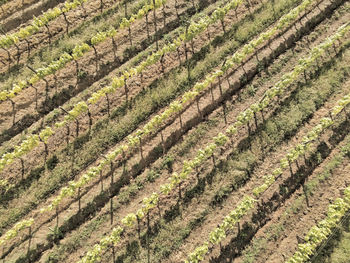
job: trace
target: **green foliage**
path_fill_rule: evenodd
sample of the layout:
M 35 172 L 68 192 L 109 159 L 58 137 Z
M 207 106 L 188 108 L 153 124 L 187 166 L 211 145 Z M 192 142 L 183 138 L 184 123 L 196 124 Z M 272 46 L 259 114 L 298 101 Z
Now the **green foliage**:
M 63 234 L 59 227 L 57 226 L 56 226 L 53 228 L 49 227 L 50 233 L 47 238 L 49 239 L 47 240 L 57 241 L 63 238 Z
M 173 164 L 175 160 L 174 156 L 170 155 L 166 155 L 164 159 L 163 158 L 162 167 L 167 169 L 170 174 L 173 170 Z
M 81 69 L 79 69 L 77 76 L 80 81 L 85 79 L 88 75 L 89 74 L 85 71 Z
M 146 178 L 148 182 L 155 182 L 156 179 L 159 178 L 160 174 L 157 172 L 159 171 L 151 170 L 147 173 L 147 178 Z

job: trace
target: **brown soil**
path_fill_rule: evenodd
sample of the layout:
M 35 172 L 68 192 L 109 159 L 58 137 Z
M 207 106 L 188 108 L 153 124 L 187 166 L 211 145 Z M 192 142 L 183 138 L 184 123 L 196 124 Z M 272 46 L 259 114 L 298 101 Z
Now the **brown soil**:
M 1 13 L 0 20 L 2 23 L 2 27 L 5 33 L 17 28 L 29 20 L 33 18 L 33 16 L 40 16 L 44 12 L 60 3 L 62 3 L 66 0 L 47 1 L 29 0 L 14 0 L 10 1 L 2 6 L 4 12 Z
M 309 206 L 304 208 L 301 212 L 288 218 L 288 222 L 284 226 L 284 235 L 268 247 L 268 251 L 259 257 L 258 262 L 284 262 L 284 259 L 288 259 L 296 250 L 298 242 L 297 236 L 303 238 L 309 229 L 324 218 L 330 204 L 337 198 L 343 196 L 343 190 L 350 185 L 349 184 L 350 177 L 348 176 L 350 169 L 350 165 L 345 163 L 332 174 L 332 179 L 321 185 L 315 194 L 309 197 L 308 198 Z M 282 211 L 291 204 L 298 196 L 303 195 L 303 190 L 299 189 L 295 197 L 288 201 L 281 210 Z M 268 225 L 274 224 L 279 221 L 280 214 L 276 214 Z M 259 232 L 256 236 L 260 236 Z
M 64 34 L 66 34 L 67 24 L 63 16 L 63 14 L 48 24 L 49 31 L 45 26 L 38 32 L 25 40 L 17 43 L 18 49 L 14 46 L 8 49 L 11 61 L 9 61 L 9 55 L 3 48 L 0 52 L 0 62 L 1 62 L 9 67 L 19 63 L 25 63 L 30 55 L 40 48 L 48 45 L 52 42 L 59 38 Z M 66 14 L 67 19 L 69 22 L 69 31 L 73 30 L 85 21 L 95 17 L 100 11 L 100 0 L 91 0 L 82 7 L 82 5 L 76 9 L 72 10 Z M 104 10 L 105 10 L 115 5 L 115 1 L 107 0 L 104 3 Z M 29 14 L 33 15 L 33 12 L 37 12 L 43 10 L 39 2 L 38 4 L 32 7 L 34 9 Z M 6 33 L 9 34 L 19 31 L 18 25 Z M 24 27 L 31 24 L 32 20 L 28 20 L 19 27 Z M 5 66 L 1 68 L 0 73 L 6 72 L 7 68 Z M 61 6 L 61 4 L 54 2 L 59 6 Z M 18 17 L 22 16 L 19 12 Z M 30 48 L 30 52 L 28 52 L 28 47 Z M 38 11 L 34 10 L 38 9 Z
M 184 117 L 184 120 L 189 117 L 192 117 L 193 108 L 188 110 L 189 114 L 185 117 L 187 118 Z M 210 99 L 205 100 L 207 101 L 201 100 L 201 105 L 207 103 L 211 104 L 211 96 Z M 172 125 L 175 127 L 175 131 L 177 128 L 178 130 L 179 124 L 177 122 Z M 219 97 L 219 92 L 217 89 L 215 92 L 215 96 Z M 158 136 L 157 139 L 154 140 L 159 142 L 156 144 L 159 144 L 160 140 L 160 136 Z M 171 131 L 174 130 L 174 128 L 172 127 L 167 128 Z M 153 142 L 148 143 L 151 145 L 157 145 Z M 137 156 L 136 161 L 137 163 L 138 161 L 137 162 L 138 157 Z M 99 192 L 99 188 L 97 185 L 98 190 Z M 167 132 L 163 133 L 166 134 L 167 134 Z M 147 150 L 144 151 L 147 152 Z M 87 199 L 86 201 L 88 201 Z
M 198 123 L 197 106 L 194 104 L 189 106 L 182 115 L 182 120 L 184 124 L 183 128 L 179 129 L 180 125 L 178 119 L 168 124 L 163 131 L 163 135 L 169 142 L 170 147 L 172 141 L 177 141 L 182 134 Z M 210 215 L 210 218 L 201 231 L 195 235 L 196 230 L 190 235 L 189 240 L 191 245 L 181 249 L 180 253 L 188 252 L 192 249 L 194 244 L 199 243 L 203 240 L 203 235 L 207 235 L 209 229 L 213 228 L 222 218 L 218 215 L 225 215 L 237 201 L 237 195 L 232 195 L 225 203 L 225 207 L 214 213 Z M 207 115 L 218 107 L 225 96 L 232 95 L 232 91 L 239 87 L 239 83 L 237 82 L 229 88 L 226 83 L 223 84 L 224 96 L 220 97 L 220 92 L 217 86 L 214 91 L 214 104 L 212 101 L 211 94 L 208 92 L 201 98 L 199 106 L 201 113 Z M 167 176 L 162 175 L 162 179 L 158 180 L 156 185 L 151 185 L 142 191 L 141 195 L 134 200 L 117 215 L 116 222 L 129 212 L 135 211 L 143 197 L 148 196 L 163 182 L 165 182 Z M 32 242 L 33 245 L 42 243 L 46 238 L 47 232 L 47 227 L 55 225 L 54 215 L 50 218 L 44 217 L 37 220 L 36 225 L 43 224 L 35 233 Z M 102 226 L 100 229 L 96 230 L 86 243 L 84 248 L 78 250 L 67 258 L 65 262 L 73 262 L 86 251 L 87 246 L 91 245 L 101 238 L 102 234 L 110 232 L 110 226 Z M 161 144 L 160 133 L 149 140 L 143 147 L 146 160 L 152 160 L 152 152 L 155 146 Z M 60 220 L 69 218 L 76 213 L 79 204 L 70 200 L 62 204 L 65 210 L 60 213 Z M 100 186 L 96 180 L 90 185 L 88 193 L 89 198 L 83 198 L 81 203 L 82 207 L 88 206 L 93 197 L 97 195 L 100 191 Z M 233 120 L 238 113 L 249 105 L 250 101 L 246 101 L 244 105 L 240 105 L 230 114 L 228 119 Z M 326 113 L 327 105 L 314 115 L 314 119 L 310 121 L 310 125 Z M 11 253 L 10 258 L 18 256 L 18 252 L 26 249 L 26 245 L 22 244 Z M 203 209 L 200 204 L 194 209 L 195 205 L 191 207 L 191 211 L 183 211 L 189 214 L 189 219 L 197 211 Z M 282 37 L 272 42 L 270 47 L 274 50 L 283 43 Z M 271 51 L 267 48 L 259 52 L 259 59 L 270 56 Z M 234 72 L 229 80 L 236 80 L 243 74 L 242 69 Z M 132 156 L 129 162 L 129 166 L 136 163 L 142 163 L 139 156 Z M 216 132 L 226 126 L 222 122 L 217 128 L 212 130 L 208 135 L 207 140 Z M 244 66 L 250 75 L 250 69 L 255 68 L 255 62 L 252 60 Z M 171 196 L 165 202 L 167 206 L 176 201 L 176 194 Z M 310 126 L 306 125 L 301 130 L 295 140 L 301 137 L 307 130 Z M 109 206 L 107 204 L 98 214 L 108 213 Z M 293 28 L 283 36 L 287 38 L 295 32 Z M 37 217 L 38 213 L 37 210 L 31 212 L 31 216 Z M 105 178 L 104 185 L 108 186 L 110 178 Z M 176 262 L 178 258 L 185 258 L 182 256 L 173 255 Z M 276 155 L 274 157 L 264 164 L 275 161 Z M 216 115 L 223 109 L 219 109 L 211 115 Z M 332 98 L 329 106 L 334 104 L 335 98 Z M 285 146 L 287 148 L 281 148 L 277 155 L 289 147 Z M 220 251 L 214 250 L 212 255 L 217 255 Z M 120 174 L 121 168 L 116 171 L 116 174 Z M 241 131 L 239 137 L 247 132 Z M 156 213 L 152 213 L 151 217 L 156 217 Z M 65 137 L 62 131 L 60 138 Z M 324 8 L 326 0 L 320 8 Z M 179 168 L 178 162 L 174 170 Z M 249 183 L 248 187 L 252 187 L 253 183 Z M 67 237 L 71 236 L 75 232 L 71 232 Z M 177 60 L 175 55 L 172 62 Z M 153 71 L 153 76 L 156 76 L 155 71 Z M 258 91 L 262 92 L 266 87 Z M 206 143 L 205 139 L 200 143 Z M 53 148 L 58 146 L 59 143 L 56 144 Z M 314 9 L 314 13 L 319 12 Z M 203 42 L 204 36 L 202 40 L 197 40 Z M 167 63 L 171 64 L 171 60 Z M 269 169 L 269 166 L 264 169 Z M 188 184 L 183 187 L 186 188 Z
M 201 201 L 197 200 L 195 202 L 189 205 L 191 212 L 189 212 L 190 214 L 194 215 L 196 211 L 201 210 L 201 206 L 197 210 L 196 208 L 197 204 L 199 207 L 200 205 Z M 174 204 L 174 199 L 176 199 L 176 193 L 175 196 L 168 197 L 170 198 L 161 203 L 166 203 L 166 207 L 169 207 L 173 202 Z M 327 113 L 326 109 L 322 109 L 319 111 L 320 112 L 315 114 L 315 119 L 319 119 L 324 116 L 322 116 L 323 113 L 323 115 Z M 301 136 L 307 132 L 310 126 L 306 126 L 301 133 L 296 136 L 296 138 L 301 138 Z M 186 222 L 187 222 L 192 219 L 191 215 L 187 214 L 186 210 L 184 213 L 183 211 L 183 218 L 186 218 Z M 126 208 L 127 210 L 128 211 L 123 210 L 123 215 L 125 215 L 129 212 L 130 212 L 136 209 L 133 207 L 129 209 L 130 205 Z M 141 195 L 143 196 L 139 198 L 133 203 L 137 204 L 134 206 L 137 207 L 140 205 L 136 205 L 147 195 Z M 91 246 L 98 239 L 95 235 L 95 232 L 94 234 L 90 240 L 92 241 Z M 199 235 L 193 234 L 196 238 L 198 240 L 203 241 L 203 236 Z M 232 209 L 232 205 L 237 203 L 236 202 L 232 202 L 228 205 L 227 209 Z M 216 218 L 219 212 L 215 212 L 211 214 L 212 216 Z M 205 231 L 199 230 L 197 234 L 200 233 L 204 233 L 204 235 L 207 235 Z M 168 262 L 178 262 L 178 259 L 172 259 Z M 214 226 L 217 224 L 217 220 L 215 223 L 210 223 L 208 224 Z M 333 105 L 336 100 L 335 101 L 333 97 L 331 104 L 329 105 Z M 153 193 L 151 189 L 145 192 L 149 193 L 147 194 Z M 242 197 L 242 192 L 240 192 L 238 196 Z M 188 249 L 187 245 L 189 244 L 187 242 L 185 246 L 187 250 Z M 81 255 L 85 253 L 76 253 L 77 255 Z M 160 182 L 156 184 L 158 185 L 163 182 Z M 119 218 L 122 218 L 121 214 Z M 98 233 L 99 236 L 102 233 Z M 129 236 L 132 236 L 131 232 Z M 120 245 L 123 246 L 124 243 Z M 202 143 L 205 144 L 205 141 Z M 338 94 L 338 98 L 340 97 Z M 277 159 L 273 159 L 271 160 L 275 160 Z M 154 215 L 155 217 L 158 215 Z M 312 123 L 313 121 L 309 122 Z M 219 217 L 221 220 L 222 218 Z
M 39 152 L 43 149 L 41 149 L 37 152 Z M 212 33 L 213 33 L 213 32 L 212 31 Z M 182 59 L 183 59 L 183 58 L 182 57 Z
M 50 89 L 48 94 L 49 98 L 66 90 L 74 90 L 69 92 L 73 94 L 77 94 L 83 90 L 87 89 L 90 85 L 95 84 L 90 90 L 93 91 L 101 87 L 106 85 L 106 78 L 117 76 L 123 65 L 125 68 L 128 64 L 123 55 L 124 51 L 130 46 L 128 34 L 128 30 L 122 30 L 115 38 L 117 49 L 116 51 L 109 39 L 96 47 L 98 55 L 97 59 L 93 50 L 86 54 L 78 61 L 80 70 L 85 71 L 88 77 L 77 83 L 76 71 L 74 62 L 70 63 L 56 74 L 56 81 L 53 75 L 46 78 L 49 84 Z M 16 120 L 22 120 L 26 115 L 36 111 L 35 106 L 35 89 L 29 88 L 14 98 L 16 106 Z M 146 26 L 143 19 L 135 23 L 132 28 L 132 38 L 137 48 L 143 50 L 142 44 L 147 42 Z M 4 130 L 12 127 L 13 117 L 12 111 L 9 111 L 10 102 L 5 102 L 0 105 L 1 126 Z M 46 85 L 44 81 L 34 86 L 38 91 L 38 105 L 45 105 Z M 174 23 L 178 20 L 175 11 L 169 9 L 165 9 L 167 14 L 166 20 L 168 24 Z M 158 30 L 166 31 L 167 29 L 163 27 L 163 21 L 162 10 L 157 10 Z M 178 8 L 179 15 L 183 14 L 191 5 L 179 1 L 178 5 L 182 8 Z M 147 71 L 144 75 L 145 84 L 151 83 L 154 79 L 154 75 Z M 149 16 L 149 29 L 151 36 L 154 35 L 153 16 Z M 173 65 L 166 57 L 164 65 L 168 67 Z M 130 85 L 129 89 L 132 89 L 130 96 L 134 94 L 134 87 Z M 40 112 L 46 112 L 45 108 L 41 108 Z M 136 83 L 138 89 L 141 83 Z M 147 76 L 152 76 L 152 80 Z M 126 62 L 126 65 L 121 64 Z M 172 4 L 170 1 L 169 6 Z
M 190 236 L 186 239 L 186 243 L 183 246 L 168 262 L 172 262 L 177 258 L 185 258 L 188 253 L 192 252 L 195 247 L 208 237 L 208 233 L 218 225 L 223 219 L 240 201 L 244 195 L 250 195 L 253 188 L 263 183 L 263 176 L 269 173 L 278 166 L 278 160 L 284 157 L 286 152 L 293 148 L 311 128 L 318 124 L 319 120 L 324 117 L 327 117 L 328 113 L 327 109 L 332 108 L 337 100 L 347 93 L 343 90 L 342 94 L 337 94 L 322 108 L 315 113 L 310 121 L 289 141 L 288 141 L 275 152 L 271 153 L 259 166 L 254 173 L 251 180 L 242 188 L 233 194 L 226 200 L 224 205 L 214 210 L 207 218 L 203 226 L 191 232 Z M 266 235 L 265 229 L 272 224 L 278 222 L 284 210 L 284 206 L 291 203 L 303 193 L 302 187 L 294 193 L 290 199 L 283 203 L 282 208 L 273 213 L 274 221 L 264 226 L 254 237 L 262 237 Z M 291 176 L 288 170 L 273 186 L 269 188 L 267 192 L 260 200 L 261 205 L 269 203 L 265 200 L 271 200 L 271 195 L 276 195 L 279 191 L 279 186 Z M 204 262 L 220 262 L 224 256 L 219 260 L 208 260 L 218 258 L 222 253 L 219 248 L 215 248 L 210 255 Z M 268 250 L 272 253 L 276 253 L 276 248 L 281 244 L 278 240 L 274 240 L 268 246 Z M 237 241 L 230 242 L 230 238 L 228 238 L 222 243 L 222 247 L 231 247 L 234 252 Z M 261 255 L 253 262 L 282 262 L 272 260 Z M 240 225 L 243 226 L 245 222 L 250 223 L 255 221 L 251 213 L 241 221 Z M 296 214 L 295 221 L 288 219 L 288 223 L 291 222 L 291 229 L 295 227 L 294 223 L 299 221 L 300 214 Z M 332 191 L 326 188 L 327 194 L 324 196 L 330 196 L 334 194 Z M 238 233 L 235 229 L 228 237 L 235 237 Z M 234 262 L 241 262 L 239 258 L 233 257 Z M 307 179 L 312 181 L 313 174 Z M 311 208 L 313 207 L 312 202 L 315 202 L 309 200 Z M 269 214 L 267 220 L 271 220 Z M 321 204 L 319 208 L 322 212 Z M 309 226 L 312 225 L 309 220 Z M 260 213 L 255 211 L 254 214 Z M 329 132 L 325 137 L 329 136 Z M 345 182 L 340 180 L 342 184 Z M 295 172 L 296 167 L 293 167 Z
M 144 197 L 146 195 L 150 194 L 151 193 L 151 189 L 150 191 L 145 190 L 147 191 L 143 191 L 143 192 L 145 195 L 141 196 Z M 98 185 L 95 186 L 97 192 L 98 191 L 99 191 L 100 186 Z M 219 96 L 217 95 L 219 95 L 219 91 L 217 89 L 215 92 L 215 95 Z M 130 207 L 130 209 L 133 209 L 133 206 L 130 206 L 129 205 L 127 209 L 129 212 L 129 207 Z M 140 196 L 140 199 L 136 200 L 135 204 L 136 203 L 137 204 L 138 202 L 136 201 L 141 200 L 141 198 Z M 107 182 L 105 182 L 105 185 L 107 185 Z M 192 116 L 193 114 L 193 109 L 192 111 Z M 125 211 L 126 214 L 128 212 L 126 211 Z M 155 144 L 153 143 L 152 143 L 153 145 Z M 177 125 L 179 125 L 178 123 Z M 124 210 L 123 213 L 124 214 Z M 92 240 L 94 240 L 93 238 Z
M 48 144 L 50 152 L 58 151 L 58 147 L 62 147 L 62 143 L 66 141 L 66 129 L 62 129 L 57 131 L 55 135 L 50 139 Z M 160 63 L 156 64 L 143 73 L 143 87 L 147 86 L 155 80 L 162 73 L 160 70 Z M 91 111 L 94 123 L 101 118 L 106 115 L 106 104 L 105 100 L 101 100 L 95 107 L 91 107 L 90 111 Z M 164 71 L 168 72 L 179 64 L 178 61 L 177 53 L 168 55 L 164 60 Z M 128 84 L 129 92 L 128 96 L 131 98 L 135 97 L 142 89 L 138 78 L 134 78 Z M 37 155 L 39 153 L 41 157 L 43 152 L 43 147 L 35 153 L 30 153 L 26 160 L 26 164 L 31 164 L 28 166 L 26 165 L 26 170 L 41 162 Z M 111 108 L 115 107 L 125 100 L 125 95 L 123 90 L 121 93 L 112 94 L 110 97 L 111 104 Z M 106 45 L 111 43 L 105 43 L 106 46 L 99 48 L 98 46 L 98 53 L 101 50 L 106 50 L 106 54 L 103 54 L 103 59 L 113 59 L 113 50 Z M 202 45 L 208 42 L 206 34 L 204 34 L 194 41 L 197 50 L 199 50 Z M 20 165 L 12 165 L 7 172 L 4 170 L 3 174 L 17 174 L 21 171 Z M 80 131 L 84 131 L 88 129 L 88 117 L 84 116 L 79 120 L 80 124 Z M 210 28 L 211 37 L 222 34 L 222 30 L 220 25 L 216 25 Z M 68 67 L 59 75 L 66 77 L 70 75 L 71 79 L 70 81 L 74 83 L 74 72 L 72 75 L 72 68 Z M 89 63 L 89 59 L 93 61 L 95 56 L 91 53 L 91 57 L 86 59 L 88 61 L 79 62 L 79 64 L 86 65 L 91 65 L 90 71 L 93 75 L 95 68 L 93 64 Z M 91 92 L 94 91 L 105 83 L 105 78 L 95 83 L 91 88 Z M 105 77 L 110 78 L 117 75 L 117 72 L 122 69 L 118 68 Z M 181 61 L 185 60 L 183 49 L 180 49 Z M 75 131 L 75 123 L 70 124 L 70 131 Z M 31 97 L 35 96 L 34 89 L 32 94 L 26 94 L 26 97 Z M 26 108 L 22 114 L 25 115 L 28 110 Z M 69 80 L 64 81 L 69 86 Z M 74 138 L 74 134 L 71 134 L 71 138 Z M 141 33 L 142 29 L 136 32 Z M 124 67 L 128 66 L 129 62 L 124 66 Z M 173 18 L 175 19 L 176 14 L 175 13 Z M 188 53 L 189 58 L 192 56 Z M 235 20 L 227 24 L 233 23 Z M 83 70 L 87 70 L 85 66 Z M 16 141 L 12 141 L 13 145 Z M 122 42 L 118 45 L 121 46 Z M 34 107 L 35 103 L 31 106 Z M 239 16 L 240 19 L 243 16 Z M 78 97 L 74 99 L 80 99 Z

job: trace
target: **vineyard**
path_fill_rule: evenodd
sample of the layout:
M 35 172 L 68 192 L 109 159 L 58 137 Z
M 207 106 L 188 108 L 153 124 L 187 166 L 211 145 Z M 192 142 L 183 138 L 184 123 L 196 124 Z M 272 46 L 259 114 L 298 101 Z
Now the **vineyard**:
M 220 262 L 251 263 L 289 263 L 318 262 L 349 263 L 350 252 L 350 2 L 345 0 L 32 0 L 0 0 L 0 263 L 26 263 L 39 262 L 95 263 L 114 262 L 177 263 Z

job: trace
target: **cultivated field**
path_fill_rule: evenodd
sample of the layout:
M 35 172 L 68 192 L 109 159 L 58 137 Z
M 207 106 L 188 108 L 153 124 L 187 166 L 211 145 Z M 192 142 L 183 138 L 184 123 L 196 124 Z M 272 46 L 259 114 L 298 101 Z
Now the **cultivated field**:
M 349 262 L 350 250 L 350 2 L 344 0 L 12 0 L 0 0 L 0 211 L 0 262 L 29 262 L 137 262 L 186 263 L 209 262 L 260 263 Z

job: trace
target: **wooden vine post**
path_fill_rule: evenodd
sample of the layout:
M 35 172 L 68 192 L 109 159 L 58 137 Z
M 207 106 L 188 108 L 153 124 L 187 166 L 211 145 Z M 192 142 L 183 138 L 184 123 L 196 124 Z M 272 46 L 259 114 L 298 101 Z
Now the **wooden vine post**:
M 93 124 L 92 115 L 89 108 L 87 109 L 87 113 L 89 120 L 89 133 L 91 133 L 92 126 Z
M 131 26 L 129 22 L 128 27 L 128 31 L 130 44 L 132 47 L 132 41 L 131 30 Z M 125 9 L 125 18 L 126 20 L 128 15 L 127 12 L 128 14 L 127 9 L 127 3 L 126 1 L 124 5 Z
M 126 104 L 128 107 L 128 93 L 127 80 L 125 76 L 124 77 L 124 88 L 126 99 Z
M 48 147 L 46 141 L 45 143 L 45 139 L 44 141 L 39 135 L 39 139 L 42 143 L 43 141 L 44 147 L 45 156 L 44 159 L 44 163 L 45 165 L 47 160 L 48 154 Z M 46 168 L 46 165 L 45 166 Z
M 225 125 L 227 125 L 228 122 L 227 121 L 226 107 L 227 105 L 226 106 L 226 101 L 223 101 L 223 113 Z
M 182 196 L 181 191 L 181 187 L 182 183 L 181 181 L 178 185 L 178 190 L 179 198 L 178 202 L 179 204 Z
M 43 78 L 39 75 L 37 71 L 29 65 L 28 64 L 26 65 L 27 67 L 28 68 L 41 79 L 45 82 L 46 86 L 45 87 L 45 99 L 47 102 L 48 98 L 49 84 L 47 80 L 46 81 L 45 77 Z
M 48 25 L 46 24 L 44 25 L 47 30 L 49 38 L 49 45 L 51 45 L 51 40 L 52 36 Z
M 61 9 L 61 12 L 63 16 L 66 23 L 66 33 L 68 36 L 69 32 L 69 26 L 70 22 L 69 22 L 65 13 L 65 12 L 62 11 L 62 7 Z
M 137 221 L 137 225 L 138 225 L 137 229 L 139 241 L 141 241 L 141 234 L 140 236 L 141 229 L 140 225 L 141 221 L 139 217 L 139 216 L 136 217 Z
M 108 119 L 109 121 L 110 115 L 110 102 L 108 94 L 106 93 L 105 95 L 107 103 L 107 107 Z
M 162 217 L 161 218 L 161 213 L 160 202 L 160 198 L 157 203 L 158 214 L 160 221 Z
M 148 41 L 150 38 L 149 30 L 148 23 L 148 12 L 146 12 L 145 17 L 146 23 L 146 27 L 147 35 Z
M 28 229 L 29 230 L 28 233 L 28 244 L 27 255 L 29 256 L 31 244 L 32 238 L 32 228 L 30 225 Z
M 158 36 L 157 23 L 156 18 L 157 20 L 156 13 L 156 4 L 155 0 L 153 0 L 153 6 L 154 4 L 153 12 L 154 22 L 155 32 L 156 48 L 157 52 L 159 48 L 158 41 Z
M 216 101 L 215 100 L 213 92 L 213 85 L 211 82 L 210 87 L 210 91 L 212 99 L 212 102 Z
M 186 59 L 187 73 L 187 77 L 189 81 L 191 79 L 190 72 L 190 65 L 187 52 L 187 47 L 186 43 L 188 35 L 189 21 L 187 20 L 185 20 L 185 25 L 186 27 L 185 32 L 185 36 L 186 40 L 184 41 L 185 55 Z
M 26 39 L 24 39 L 27 44 L 27 46 L 28 58 L 30 55 L 30 50 L 31 52 L 30 45 L 30 41 L 29 40 L 25 38 Z
M 13 120 L 12 121 L 12 125 L 15 125 L 15 117 L 16 113 L 15 108 L 15 103 L 11 98 L 7 98 L 7 100 L 11 103 L 12 109 Z
M 104 190 L 103 183 L 103 178 L 102 169 L 100 172 L 100 176 L 101 190 L 101 194 Z
M 75 62 L 76 72 L 76 81 L 77 79 L 76 84 L 77 86 L 79 82 L 79 64 L 77 60 L 73 58 L 74 64 Z
M 59 209 L 57 204 L 56 206 L 56 228 L 58 228 L 59 222 Z
M 123 148 L 122 151 L 122 156 L 123 170 L 123 176 L 127 171 L 127 169 L 126 164 L 127 166 L 126 154 Z
M 113 263 L 116 262 L 115 248 L 113 244 L 112 245 L 112 253 Z
M 141 160 L 144 160 L 143 151 L 142 144 L 142 140 L 140 135 L 139 138 L 139 148 L 140 150 Z
M 150 222 L 149 211 L 147 211 L 147 236 L 146 234 L 147 238 L 147 259 L 148 263 L 150 263 Z
M 3 47 L 2 46 L 3 51 L 4 49 L 8 56 L 9 67 L 10 67 L 11 61 L 12 61 L 10 52 L 9 51 L 9 50 Z
M 196 99 L 196 103 L 198 114 L 198 116 L 201 118 L 199 119 L 203 119 L 202 113 L 201 112 L 199 104 L 200 99 L 198 96 Z
M 294 175 L 292 167 L 292 164 L 288 158 L 288 163 L 290 170 L 291 176 L 293 176 Z
M 220 97 L 224 96 L 223 95 L 222 87 L 221 82 L 221 78 L 222 77 L 218 76 L 218 84 L 220 93 Z
M 248 120 L 247 125 L 247 126 L 249 137 L 251 134 L 251 130 L 250 123 Z M 251 146 L 251 138 L 249 138 L 249 143 Z
M 93 45 L 91 45 L 94 51 L 95 56 L 95 60 L 96 74 L 98 73 L 98 53 L 96 47 Z
M 23 158 L 20 158 L 21 166 L 21 179 L 23 182 L 25 171 L 24 162 Z
M 221 25 L 223 30 L 224 36 L 226 34 L 225 23 L 224 18 L 224 14 L 220 19 Z
M 163 17 L 164 29 L 166 26 L 166 15 L 164 2 L 162 2 L 162 7 Z
M 21 55 L 19 46 L 15 43 L 13 43 L 15 46 L 17 50 L 17 54 L 16 55 L 17 59 L 16 62 L 18 66 L 20 58 Z
M 111 38 L 113 49 L 114 59 L 117 60 L 117 54 L 116 53 L 117 49 L 117 45 L 113 36 Z
M 113 225 L 113 194 L 114 178 L 114 166 L 112 160 L 110 163 L 111 176 L 110 189 L 110 224 Z
M 183 128 L 182 115 L 182 113 L 179 114 L 180 126 L 181 131 Z
M 244 79 L 245 77 L 244 83 L 248 80 L 248 76 L 246 71 L 243 65 L 243 63 L 240 64 L 240 65 L 244 73 Z
M 76 118 L 74 118 L 74 119 L 76 123 L 76 137 L 78 137 L 79 133 L 79 120 Z M 58 107 L 65 113 L 69 115 L 71 115 L 71 114 L 60 106 Z M 69 136 L 69 124 L 67 125 L 68 129 L 67 132 L 67 136 Z
M 179 47 L 176 48 L 176 49 L 178 57 L 179 63 L 180 66 L 181 64 L 181 59 Z
M 164 155 L 166 151 L 166 149 L 163 133 L 161 129 L 160 131 L 162 146 L 162 151 Z
M 164 61 L 164 55 L 166 54 L 163 54 L 160 59 L 161 67 L 161 72 L 164 73 L 165 72 Z

